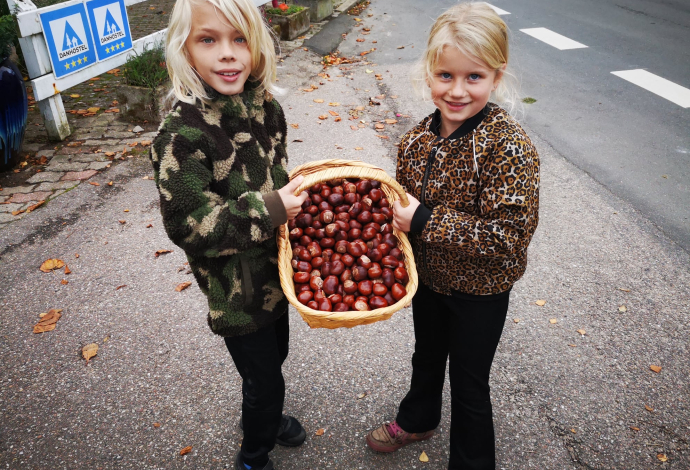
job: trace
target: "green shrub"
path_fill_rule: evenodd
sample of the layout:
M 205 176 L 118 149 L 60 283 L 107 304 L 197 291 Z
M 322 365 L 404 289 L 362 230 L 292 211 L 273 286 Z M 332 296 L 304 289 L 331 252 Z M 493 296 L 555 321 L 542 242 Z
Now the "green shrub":
M 0 61 L 10 55 L 17 36 L 13 17 L 9 15 L 0 16 Z
M 276 8 L 272 8 L 266 9 L 266 13 L 273 15 L 277 15 L 286 16 L 296 13 L 303 10 L 305 8 L 301 6 L 292 5 L 285 11 L 280 10 L 282 9 Z
M 132 55 L 123 66 L 123 76 L 127 85 L 145 87 L 154 89 L 166 82 L 168 79 L 168 74 L 165 61 L 165 55 L 163 47 L 159 44 L 150 49 L 146 49 L 141 53 Z

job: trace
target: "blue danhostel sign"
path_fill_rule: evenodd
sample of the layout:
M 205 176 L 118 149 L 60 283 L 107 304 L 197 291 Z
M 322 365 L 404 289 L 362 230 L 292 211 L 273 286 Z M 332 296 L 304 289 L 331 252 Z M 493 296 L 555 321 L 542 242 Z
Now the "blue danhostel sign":
M 85 2 L 89 17 L 92 33 L 95 41 L 97 54 L 100 61 L 126 51 L 132 48 L 132 41 L 124 0 L 92 0 Z
M 58 78 L 65 76 L 83 69 L 96 63 L 96 55 L 84 4 L 77 4 L 45 12 L 40 14 L 41 23 L 49 52 L 54 74 Z

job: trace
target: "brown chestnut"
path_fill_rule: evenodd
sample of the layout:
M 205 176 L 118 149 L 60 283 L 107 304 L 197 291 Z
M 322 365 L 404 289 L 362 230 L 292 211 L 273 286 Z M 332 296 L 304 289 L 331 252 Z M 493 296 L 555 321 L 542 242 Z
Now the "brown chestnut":
M 341 212 L 343 213 L 338 213 L 336 214 L 336 218 L 337 220 L 341 220 L 347 222 L 349 222 L 351 217 L 349 213 L 347 212 Z
M 381 267 L 378 263 L 372 263 L 370 267 L 368 268 L 367 273 L 369 278 L 372 279 L 376 279 L 382 276 L 383 272 L 382 268 Z
M 306 248 L 312 256 L 312 257 L 316 257 L 321 256 L 322 252 L 320 245 L 316 242 L 311 242 L 313 243 L 308 244 Z
M 313 268 L 317 269 L 321 267 L 324 261 L 322 257 L 312 257 L 311 263 Z
M 350 206 L 357 202 L 357 194 L 353 193 L 347 193 L 345 194 L 344 195 L 344 203 Z
M 396 280 L 397 280 L 404 285 L 406 285 L 409 281 L 409 277 L 407 272 L 405 268 L 403 267 L 397 267 L 394 271 L 394 276 Z
M 373 288 L 373 294 L 377 296 L 384 296 L 388 292 L 388 288 L 382 283 L 374 283 Z
M 309 282 L 310 278 L 310 274 L 307 272 L 296 272 L 293 277 L 294 282 L 301 284 Z
M 372 265 L 372 260 L 365 255 L 362 255 L 357 261 L 358 265 L 363 267 L 368 270 Z
M 333 238 L 339 229 L 338 225 L 334 223 L 331 223 L 324 228 L 326 236 Z
M 378 224 L 385 224 L 388 219 L 384 214 L 380 213 L 376 213 L 372 211 L 372 221 Z
M 309 236 L 305 235 L 303 235 L 300 239 L 299 241 L 300 245 L 305 246 L 305 247 L 309 245 L 312 241 L 312 240 Z
M 330 195 L 332 192 L 331 188 L 325 185 L 323 185 L 320 193 L 319 194 L 325 199 L 327 199 Z
M 306 213 L 302 213 L 296 217 L 296 226 L 303 229 L 311 225 L 313 220 L 312 215 Z
M 338 185 L 332 185 L 332 192 L 340 195 L 344 194 L 344 190 L 342 186 Z
M 295 227 L 296 229 L 296 222 L 294 218 L 288 221 L 288 230 L 293 230 Z M 298 215 L 300 215 L 299 213 Z
M 359 258 L 365 252 L 359 244 L 355 242 L 352 242 L 348 244 L 347 248 L 347 252 L 352 256 L 356 258 Z
M 355 193 L 357 190 L 355 183 L 347 182 L 343 184 L 344 193 Z
M 309 284 L 313 291 L 317 291 L 321 289 L 322 289 L 323 284 L 323 280 L 319 277 L 313 276 L 309 278 Z
M 368 275 L 367 269 L 362 266 L 354 266 L 352 269 L 352 273 L 353 279 L 354 281 L 359 282 L 364 280 L 367 279 Z
M 328 196 L 328 203 L 335 207 L 339 206 L 343 204 L 344 198 L 342 194 L 339 194 L 335 192 Z
M 391 294 L 396 301 L 398 301 L 407 295 L 407 293 L 405 287 L 398 283 L 395 283 L 391 288 Z
M 351 267 L 355 262 L 355 258 L 351 255 L 348 253 L 344 253 L 341 258 L 342 262 L 346 265 L 344 266 Z
M 389 268 L 384 268 L 381 275 L 384 285 L 390 289 L 396 282 L 396 281 L 393 270 Z
M 297 298 L 299 302 L 305 305 L 310 301 L 313 299 L 313 292 L 309 291 L 302 291 L 304 292 L 300 292 Z
M 364 179 L 359 181 L 356 185 L 356 189 L 358 194 L 364 195 L 369 193 L 372 188 L 371 182 L 368 180 L 364 180 Z
M 351 228 L 348 233 L 348 235 L 349 239 L 353 240 L 361 237 L 362 235 L 361 230 L 357 228 Z
M 381 206 L 380 211 L 381 214 L 386 216 L 388 220 L 392 220 L 393 216 L 393 211 L 388 207 L 382 207 Z
M 392 234 L 385 234 L 383 238 L 384 243 L 385 243 L 391 246 L 391 248 L 396 247 L 398 244 L 398 240 L 396 236 Z
M 359 311 L 369 311 L 370 309 L 368 304 L 366 300 L 356 300 L 353 306 L 354 310 Z
M 389 305 L 392 305 L 396 303 L 396 300 L 394 299 L 389 290 L 389 292 L 385 294 L 384 298 L 385 298 Z
M 358 202 L 352 204 L 348 212 L 351 216 L 356 218 L 362 211 L 362 204 Z
M 319 211 L 318 207 L 315 205 L 311 205 L 313 206 L 309 206 L 309 208 L 304 212 L 314 217 L 315 217 L 318 215 Z
M 375 203 L 379 202 L 382 198 L 383 197 L 383 193 L 380 189 L 376 188 L 372 188 L 369 192 L 369 198 Z
M 383 256 L 380 251 L 376 248 L 370 248 L 372 249 L 368 250 L 367 255 L 373 262 L 380 262 L 383 257 Z
M 338 312 L 344 312 L 349 311 L 349 306 L 346 304 L 342 302 L 335 304 L 333 308 L 333 311 Z
M 302 228 L 296 227 L 289 232 L 289 239 L 292 240 L 298 240 L 302 235 L 303 237 L 304 232 Z
M 384 257 L 385 256 L 389 255 L 390 251 L 392 248 L 391 246 L 385 243 L 380 243 L 377 247 L 377 248 L 381 253 Z
M 389 255 L 382 258 L 381 264 L 385 267 L 389 268 L 394 269 L 398 267 L 398 259 L 392 256 Z
M 345 269 L 340 276 L 340 280 L 342 284 L 343 283 L 348 280 L 351 280 L 352 278 L 352 273 L 350 269 Z
M 333 211 L 333 207 L 326 201 L 322 201 L 317 207 L 320 212 L 329 211 Z
M 351 280 L 345 280 L 343 284 L 343 289 L 346 294 L 353 294 L 357 291 L 358 287 L 357 283 Z
M 363 280 L 358 283 L 358 290 L 360 294 L 364 296 L 368 296 L 372 294 L 373 289 L 373 285 L 372 281 L 368 280 Z
M 376 228 L 370 227 L 364 229 L 361 233 L 361 238 L 366 241 L 371 240 L 375 238 L 377 233 L 375 229 Z
M 331 302 L 334 305 L 338 303 L 341 303 L 342 301 L 343 296 L 340 294 L 335 293 L 327 297 Z
M 319 245 L 323 248 L 330 248 L 334 246 L 336 241 L 332 238 L 326 237 L 319 241 Z
M 318 206 L 319 203 L 323 202 L 324 198 L 319 194 L 313 194 L 311 197 L 312 201 L 314 206 Z
M 345 241 L 349 240 L 348 232 L 341 230 L 336 234 L 335 239 L 337 241 Z
M 325 278 L 331 274 L 331 266 L 332 266 L 330 261 L 327 261 L 322 264 L 321 269 L 322 276 Z
M 319 289 L 315 291 L 314 292 L 314 300 L 318 302 L 319 302 L 325 298 L 326 298 L 325 294 L 324 294 L 323 290 Z
M 321 183 L 317 183 L 311 187 L 310 190 L 313 193 L 318 193 L 321 191 L 322 185 Z
M 324 299 L 318 303 L 318 310 L 321 311 L 332 311 L 332 305 L 329 299 L 327 298 Z
M 403 258 L 402 252 L 399 248 L 395 247 L 390 250 L 389 255 L 394 257 L 398 259 L 398 260 L 402 260 Z
M 333 211 L 327 211 L 329 210 L 325 211 L 324 211 L 319 214 L 319 219 L 322 223 L 327 224 L 333 223 L 334 215 Z
M 387 198 L 383 197 L 382 197 L 380 201 L 379 200 L 378 205 L 380 208 L 389 207 L 389 202 Z
M 386 301 L 384 297 L 378 296 L 373 296 L 369 301 L 369 305 L 371 309 L 375 309 L 387 307 L 388 306 L 388 302 Z
M 334 247 L 336 252 L 341 253 L 345 253 L 347 252 L 347 248 L 349 244 L 350 243 L 345 240 L 339 240 L 341 241 L 337 241 Z
M 318 304 L 315 300 L 311 300 L 313 301 L 308 302 L 307 307 L 312 308 L 310 309 L 317 310 L 318 308 Z
M 326 295 L 331 295 L 335 293 L 339 282 L 338 278 L 334 275 L 330 275 L 323 280 L 322 285 L 323 290 Z
M 331 262 L 331 274 L 335 276 L 339 276 L 344 272 L 345 268 L 345 266 L 343 262 L 339 260 L 335 260 Z
M 372 221 L 372 214 L 369 210 L 364 210 L 358 214 L 356 218 L 357 218 L 357 221 L 361 223 L 366 225 Z
M 304 261 L 300 261 L 297 263 L 297 267 L 298 271 L 303 272 L 307 272 L 307 273 L 311 272 L 312 268 L 311 264 L 308 262 Z
M 351 219 L 349 222 L 349 228 L 355 228 L 360 230 L 364 227 L 355 219 Z
M 347 295 L 344 295 L 343 298 L 343 303 L 345 303 L 348 307 L 352 307 L 355 301 L 355 296 L 351 294 Z

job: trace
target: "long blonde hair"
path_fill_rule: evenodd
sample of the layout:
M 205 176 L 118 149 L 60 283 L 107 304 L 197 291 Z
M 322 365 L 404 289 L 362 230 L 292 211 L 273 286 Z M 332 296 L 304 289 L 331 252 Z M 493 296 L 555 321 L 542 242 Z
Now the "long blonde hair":
M 198 99 L 205 103 L 209 103 L 211 99 L 206 90 L 203 82 L 190 63 L 189 56 L 185 43 L 192 28 L 192 9 L 195 4 L 206 1 L 215 7 L 216 13 L 224 15 L 232 26 L 245 37 L 251 54 L 252 68 L 249 79 L 259 82 L 259 90 L 272 94 L 279 90 L 275 87 L 276 71 L 277 65 L 273 39 L 258 9 L 251 0 L 177 0 L 171 15 L 166 41 L 166 62 L 172 85 L 171 94 L 181 101 L 193 104 Z
M 429 90 L 426 84 L 432 77 L 445 47 L 455 47 L 463 53 L 484 63 L 491 69 L 503 74 L 496 89 L 492 94 L 492 98 L 508 105 L 509 108 L 514 108 L 518 101 L 516 88 L 513 82 L 513 75 L 506 69 L 509 58 L 509 48 L 508 27 L 496 12 L 486 3 L 463 3 L 451 7 L 437 18 L 430 32 L 426 49 L 414 72 L 413 79 L 416 88 L 421 91 L 425 98 L 429 98 Z

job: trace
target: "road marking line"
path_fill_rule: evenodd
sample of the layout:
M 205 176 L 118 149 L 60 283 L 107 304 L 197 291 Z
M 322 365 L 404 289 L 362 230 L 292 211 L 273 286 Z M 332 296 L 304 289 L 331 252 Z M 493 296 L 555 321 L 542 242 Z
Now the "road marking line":
M 613 74 L 643 88 L 664 98 L 684 108 L 690 107 L 690 89 L 681 86 L 675 83 L 642 69 L 636 69 L 632 70 L 611 72 Z
M 491 4 L 485 2 L 486 4 L 487 5 L 493 9 L 498 15 L 509 15 L 510 13 L 506 11 Z
M 587 48 L 587 46 L 543 27 L 541 28 L 535 28 L 521 29 L 521 31 L 560 50 L 583 48 Z

